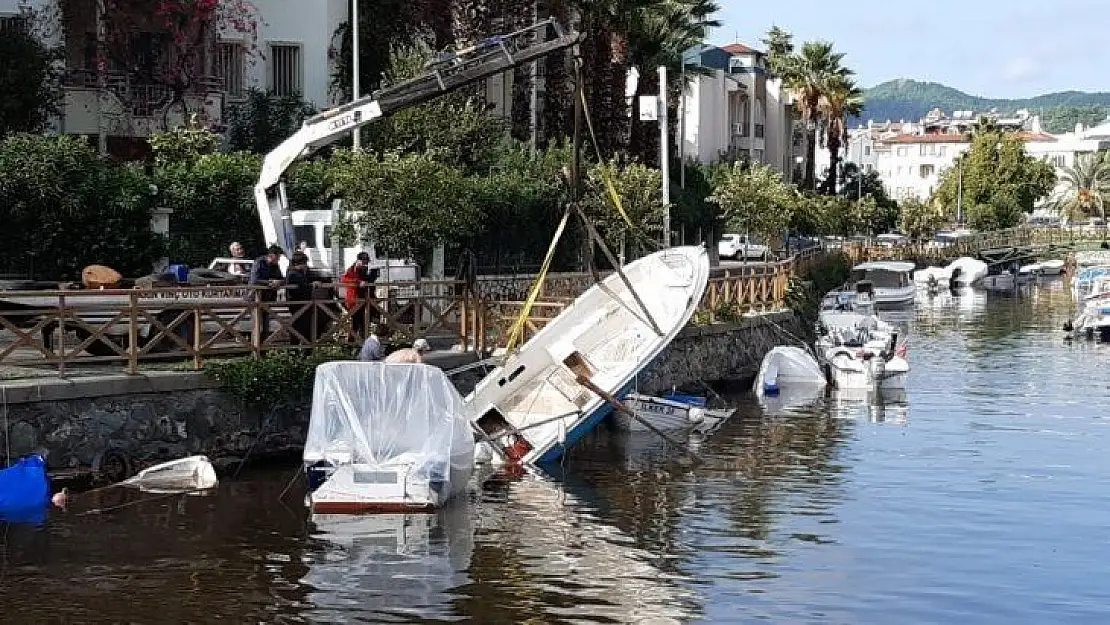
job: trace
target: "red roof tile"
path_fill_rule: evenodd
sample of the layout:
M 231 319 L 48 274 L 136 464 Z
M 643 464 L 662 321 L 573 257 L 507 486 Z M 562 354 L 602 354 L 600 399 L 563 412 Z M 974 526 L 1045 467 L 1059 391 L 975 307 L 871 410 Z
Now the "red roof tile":
M 746 45 L 739 43 L 735 43 L 722 47 L 723 50 L 733 55 L 747 55 L 752 54 L 761 55 L 763 53 Z

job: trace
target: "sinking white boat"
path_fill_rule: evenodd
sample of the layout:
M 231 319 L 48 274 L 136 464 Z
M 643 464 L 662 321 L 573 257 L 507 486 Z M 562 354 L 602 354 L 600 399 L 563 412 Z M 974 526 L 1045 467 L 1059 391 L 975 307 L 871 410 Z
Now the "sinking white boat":
M 612 405 L 578 381 L 580 375 L 602 391 L 618 398 L 631 392 L 635 376 L 670 343 L 691 318 L 707 287 L 709 272 L 708 254 L 703 246 L 686 246 L 664 250 L 633 261 L 588 290 L 487 376 L 466 399 L 468 415 L 481 431 L 510 458 L 529 465 L 555 461 L 571 446 L 612 412 Z
M 309 427 L 303 457 L 309 484 L 308 506 L 316 514 L 390 513 L 429 512 L 442 506 L 447 500 L 465 490 L 474 466 L 474 437 L 461 396 L 441 369 L 423 364 L 368 362 L 331 362 L 317 366 Z
M 717 428 L 734 413 L 735 409 L 709 409 L 706 398 L 674 394 L 663 397 L 658 397 L 633 393 L 626 396 L 622 401 L 624 405 L 634 411 L 637 419 L 621 411 L 613 411 L 614 423 L 619 431 L 644 432 L 652 430 L 644 424 L 646 420 L 653 428 L 666 432 L 680 432 L 691 431 L 701 433 L 707 433 Z
M 989 266 L 982 261 L 969 257 L 961 257 L 944 267 L 930 267 L 914 272 L 913 277 L 914 282 L 917 286 L 935 290 L 945 288 L 959 288 L 978 284 L 989 273 Z
M 982 281 L 982 286 L 989 291 L 1013 291 L 1018 286 L 1019 280 L 1013 272 L 1007 271 L 998 274 L 986 276 Z
M 208 457 L 201 455 L 196 455 L 156 465 L 139 472 L 134 476 L 121 482 L 120 485 L 134 487 L 147 492 L 158 493 L 187 492 L 214 488 L 219 484 L 216 472 Z
M 822 387 L 828 383 L 824 373 L 816 359 L 806 350 L 791 346 L 779 346 L 771 349 L 763 359 L 752 390 L 758 397 L 778 395 L 782 390 L 800 386 L 809 387 L 815 386 Z

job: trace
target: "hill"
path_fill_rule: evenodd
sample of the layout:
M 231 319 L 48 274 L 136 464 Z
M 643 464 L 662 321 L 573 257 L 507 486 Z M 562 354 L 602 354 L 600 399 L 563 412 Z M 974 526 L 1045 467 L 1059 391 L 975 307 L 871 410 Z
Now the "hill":
M 968 110 L 983 111 L 995 109 L 1002 113 L 1012 113 L 1022 108 L 1041 115 L 1042 124 L 1048 132 L 1059 133 L 1072 130 L 1077 122 L 1092 125 L 1106 120 L 1110 113 L 1110 93 L 1104 92 L 1092 93 L 1076 91 L 1069 91 L 1047 94 L 1025 99 L 995 99 L 972 95 L 938 83 L 901 79 L 885 82 L 865 90 L 865 110 L 860 120 L 853 120 L 853 126 L 857 121 L 918 120 L 934 107 L 939 107 L 950 115 L 955 110 Z

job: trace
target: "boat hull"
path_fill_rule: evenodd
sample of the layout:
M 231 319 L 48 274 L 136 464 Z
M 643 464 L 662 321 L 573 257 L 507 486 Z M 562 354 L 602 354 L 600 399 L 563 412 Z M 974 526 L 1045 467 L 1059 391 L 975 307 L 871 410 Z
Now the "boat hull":
M 647 396 L 634 394 L 623 399 L 624 405 L 634 411 L 639 418 L 639 420 L 621 411 L 614 412 L 614 423 L 618 430 L 634 432 L 651 431 L 641 420 L 648 422 L 657 429 L 665 431 L 682 431 L 690 429 L 704 417 L 704 409 L 674 401 Z
M 311 490 L 307 501 L 313 514 L 379 514 L 433 512 L 450 499 L 464 491 L 472 472 L 465 456 L 447 462 L 443 473 L 437 480 L 411 479 L 413 465 L 379 466 L 353 464 L 343 465 L 330 470 L 319 467 L 306 467 Z

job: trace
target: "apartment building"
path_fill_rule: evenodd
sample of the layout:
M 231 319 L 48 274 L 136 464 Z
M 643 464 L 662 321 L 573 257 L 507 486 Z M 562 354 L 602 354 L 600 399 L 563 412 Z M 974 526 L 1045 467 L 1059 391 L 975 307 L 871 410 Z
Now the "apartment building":
M 187 115 L 195 114 L 206 123 L 220 127 L 230 106 L 243 99 L 250 88 L 269 90 L 281 95 L 299 94 L 319 108 L 330 106 L 329 85 L 335 64 L 330 53 L 336 28 L 347 18 L 347 0 L 254 0 L 252 14 L 243 17 L 257 25 L 257 34 L 249 35 L 230 24 L 219 24 L 205 34 L 191 50 L 190 80 L 183 93 L 177 93 L 160 69 L 181 50 L 174 47 L 169 34 L 146 16 L 132 21 L 138 27 L 129 35 L 127 59 L 108 54 L 103 64 L 97 63 L 104 30 L 100 27 L 102 4 L 93 1 L 63 3 L 60 12 L 56 0 L 32 0 L 30 8 L 36 11 L 34 23 L 28 23 L 21 12 L 25 0 L 0 0 L 0 28 L 28 28 L 52 44 L 64 46 L 64 102 L 54 131 L 96 137 L 103 150 L 132 158 L 146 149 L 142 139 L 155 132 L 182 124 Z
M 799 163 L 795 160 L 803 153 L 801 144 L 794 141 L 792 101 L 779 80 L 767 78 L 767 54 L 748 46 L 738 43 L 722 47 L 704 45 L 690 50 L 685 54 L 686 66 L 700 68 L 696 75 L 688 76 L 681 104 L 682 118 L 679 131 L 683 153 L 687 159 L 707 164 L 733 161 L 744 158 L 754 163 L 768 164 L 789 177 Z

